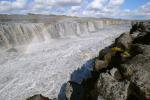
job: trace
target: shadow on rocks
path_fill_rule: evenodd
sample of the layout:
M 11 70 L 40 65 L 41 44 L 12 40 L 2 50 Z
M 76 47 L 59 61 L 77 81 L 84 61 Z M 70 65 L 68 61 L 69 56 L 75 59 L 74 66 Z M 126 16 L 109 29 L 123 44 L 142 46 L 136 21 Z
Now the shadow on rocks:
M 90 93 L 87 93 L 87 91 L 89 91 L 94 88 L 92 88 L 94 84 L 90 84 L 92 83 L 96 83 L 92 81 L 95 81 L 90 79 L 94 79 L 90 77 L 93 77 L 93 73 L 92 72 L 95 65 L 95 62 L 96 58 L 95 58 L 88 60 L 84 65 L 83 63 L 82 67 L 77 69 L 78 70 L 73 71 L 70 77 L 70 80 L 66 83 L 63 84 L 60 90 L 58 97 L 59 100 L 91 100 L 90 97 Z M 91 85 L 90 87 L 89 89 L 89 85 Z

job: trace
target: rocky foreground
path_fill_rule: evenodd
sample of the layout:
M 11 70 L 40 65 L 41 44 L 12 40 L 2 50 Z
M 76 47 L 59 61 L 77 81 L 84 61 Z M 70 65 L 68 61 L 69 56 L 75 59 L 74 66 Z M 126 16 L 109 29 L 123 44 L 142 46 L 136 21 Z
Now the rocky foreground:
M 147 22 L 137 22 L 133 24 L 131 29 L 130 32 L 124 33 L 117 38 L 113 44 L 108 47 L 105 48 L 99 52 L 99 56 L 94 58 L 93 60 L 95 65 L 91 64 L 94 67 L 90 70 L 92 75 L 90 78 L 83 80 L 81 84 L 71 81 L 67 82 L 65 90 L 65 99 L 62 100 L 150 100 L 150 21 L 145 21 Z M 41 95 L 36 95 L 27 99 L 28 100 L 52 100 Z

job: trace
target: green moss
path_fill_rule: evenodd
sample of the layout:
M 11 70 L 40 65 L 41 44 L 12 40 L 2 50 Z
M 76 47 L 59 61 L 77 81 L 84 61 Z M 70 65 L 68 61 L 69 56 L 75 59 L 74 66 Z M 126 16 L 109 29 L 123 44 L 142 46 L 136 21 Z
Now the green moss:
M 111 50 L 114 52 L 123 52 L 124 50 L 118 47 L 113 47 Z
M 131 56 L 127 51 L 124 51 L 122 54 L 123 57 L 127 58 Z

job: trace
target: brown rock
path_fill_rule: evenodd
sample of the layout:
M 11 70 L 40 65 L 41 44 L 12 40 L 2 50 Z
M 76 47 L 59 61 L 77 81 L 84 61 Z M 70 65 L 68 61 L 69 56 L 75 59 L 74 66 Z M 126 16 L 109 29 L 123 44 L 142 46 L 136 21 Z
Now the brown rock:
M 134 73 L 133 68 L 131 66 L 127 66 L 123 64 L 120 66 L 120 71 L 124 79 L 127 79 L 131 77 Z
M 94 66 L 95 71 L 98 71 L 102 69 L 107 68 L 107 65 L 104 61 L 96 59 L 95 64 L 95 68 Z
M 115 77 L 113 78 L 117 80 L 122 80 L 122 76 L 117 68 L 114 68 L 110 70 L 111 76 Z
M 135 94 L 140 96 L 139 99 L 142 100 L 150 100 L 150 46 L 148 45 L 139 45 L 143 52 L 142 54 L 139 54 L 135 56 L 126 64 L 124 64 L 124 67 L 128 68 L 132 68 L 134 72 L 135 73 L 131 76 L 130 80 L 134 85 L 135 87 L 136 85 L 136 88 L 134 92 L 137 93 Z M 137 91 L 138 88 L 138 93 Z
M 125 81 L 119 82 L 118 80 L 114 79 L 115 78 L 107 73 L 103 73 L 101 74 L 100 75 L 98 79 L 97 86 L 96 84 L 97 88 L 97 90 L 100 97 L 101 95 L 104 99 L 109 100 L 126 100 L 128 97 L 128 92 L 130 84 L 130 83 L 129 81 Z
M 115 46 L 123 49 L 126 50 L 130 49 L 130 45 L 132 44 L 132 38 L 130 34 L 131 33 L 126 32 L 128 33 L 123 33 L 123 34 L 119 36 L 121 37 L 118 37 L 115 41 Z
M 110 52 L 112 47 L 114 46 L 112 45 L 108 47 L 106 47 L 99 52 L 99 58 L 100 60 L 104 60 L 104 56 L 109 52 Z
M 147 44 L 150 44 L 150 31 L 148 32 L 141 32 L 135 39 L 134 37 L 133 43 Z

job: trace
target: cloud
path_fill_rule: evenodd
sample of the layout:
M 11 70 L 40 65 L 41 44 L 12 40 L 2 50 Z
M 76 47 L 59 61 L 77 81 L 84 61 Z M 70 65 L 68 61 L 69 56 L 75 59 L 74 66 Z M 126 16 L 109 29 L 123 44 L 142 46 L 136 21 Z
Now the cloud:
M 29 4 L 28 2 L 27 4 L 28 0 L 16 0 L 14 1 L 0 1 L 0 13 L 4 13 L 6 12 L 11 13 L 16 11 L 17 9 L 17 13 L 19 13 L 23 11 L 24 11 L 28 12 L 27 11 L 35 13 L 33 12 L 43 11 L 38 13 L 47 12 L 49 12 L 44 10 L 51 10 L 49 9 L 57 7 L 61 9 L 62 7 L 73 6 L 77 6 L 81 4 L 83 0 L 33 0 L 33 2 Z M 21 11 L 18 11 L 19 10 Z
M 64 9 L 66 10 L 65 11 L 68 11 L 69 9 L 68 10 L 66 9 L 64 8 L 70 7 L 78 6 L 81 5 L 83 0 L 43 0 L 45 1 L 41 0 L 34 0 L 33 4 L 32 2 L 32 7 L 30 11 L 30 12 L 34 13 L 38 13 L 40 10 L 40 14 L 42 11 L 42 13 L 47 12 L 44 14 L 48 14 L 48 10 L 50 15 L 50 13 L 59 14 L 66 14 L 68 13 L 64 12 Z
M 60 6 L 62 7 L 65 6 L 63 7 L 68 6 L 76 6 L 81 4 L 82 2 L 82 0 L 43 0 L 45 1 L 41 0 L 34 0 L 33 4 L 34 3 L 36 5 L 41 5 L 45 6 L 43 5 L 50 6 Z
M 150 2 L 147 3 L 134 10 L 126 9 L 122 11 L 119 13 L 120 17 L 131 19 L 150 19 Z
M 90 3 L 85 11 L 83 11 L 83 16 L 98 17 L 113 17 L 117 15 L 117 14 L 120 10 L 121 5 L 124 3 L 124 0 L 94 0 L 94 1 Z
M 82 0 L 56 0 L 58 1 L 55 0 L 55 2 L 53 2 L 55 6 L 76 6 L 81 4 L 82 2 Z
M 146 15 L 150 16 L 150 2 L 147 3 L 139 8 L 138 11 L 143 14 Z
M 30 12 L 32 13 L 36 13 L 41 12 L 39 13 L 48 12 L 44 10 L 50 10 L 52 8 L 52 4 L 54 3 L 50 2 L 53 0 L 49 1 L 51 0 L 45 0 L 43 3 L 43 0 L 34 0 L 31 5 L 30 8 Z
M 11 6 L 12 4 L 12 9 L 22 9 L 26 7 L 27 3 L 27 1 L 25 0 L 16 0 L 16 2 L 12 2 Z
M 11 10 L 11 2 L 5 1 L 1 1 L 0 4 L 0 12 L 8 11 Z
M 0 1 L 0 12 L 11 12 L 13 10 L 21 10 L 22 8 L 22 10 L 26 8 L 27 4 L 27 1 L 25 0 L 18 0 L 14 1 Z
M 133 10 L 127 9 L 121 9 L 121 7 L 124 3 L 125 0 L 31 0 L 33 1 L 27 0 L 1 0 L 0 3 L 0 13 L 19 14 L 35 13 L 38 14 L 63 14 L 71 16 L 90 17 L 95 17 L 99 18 L 101 17 L 120 18 L 150 18 L 150 2 L 147 3 Z
M 100 10 L 104 8 L 104 4 L 109 0 L 95 0 L 89 4 L 88 7 L 89 10 Z
M 119 8 L 124 2 L 124 0 L 110 0 L 108 4 L 108 6 L 107 4 L 104 10 L 110 12 L 108 11 L 113 12 L 119 9 Z
M 115 18 L 119 18 L 134 19 L 150 19 L 150 2 L 146 3 L 147 4 L 142 5 L 137 8 L 133 10 L 127 9 L 122 9 L 120 8 L 124 3 L 125 0 L 95 0 L 89 4 L 87 8 L 89 9 L 85 9 L 82 13 L 82 16 L 86 17 L 87 16 L 92 17 L 96 17 L 101 18 L 99 17 Z
M 124 0 L 95 0 L 89 4 L 88 7 L 89 10 L 93 10 L 106 11 L 110 11 L 118 9 L 124 2 Z

